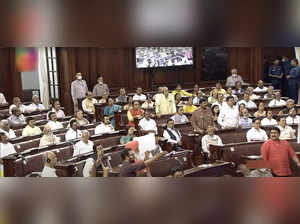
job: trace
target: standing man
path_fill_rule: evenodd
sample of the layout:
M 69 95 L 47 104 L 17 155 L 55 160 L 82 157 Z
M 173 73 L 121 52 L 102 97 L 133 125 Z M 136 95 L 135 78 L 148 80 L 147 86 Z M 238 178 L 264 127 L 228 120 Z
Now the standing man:
M 221 128 L 237 128 L 239 124 L 239 112 L 237 106 L 234 106 L 234 98 L 231 96 L 230 96 L 226 98 L 227 105 L 224 105 L 221 109 L 218 119 L 218 123 L 223 127 Z
M 262 157 L 264 160 L 272 162 L 272 175 L 275 177 L 284 177 L 291 176 L 292 173 L 290 167 L 290 159 L 291 159 L 296 163 L 298 167 L 300 167 L 300 163 L 298 158 L 294 151 L 290 145 L 286 140 L 280 140 L 279 138 L 280 132 L 279 128 L 275 127 L 271 127 L 273 128 L 270 131 L 270 139 L 263 144 L 261 148 L 261 153 Z
M 102 97 L 106 91 L 109 96 L 109 88 L 107 84 L 103 83 L 103 77 L 101 76 L 99 76 L 97 80 L 98 83 L 94 86 L 93 91 L 93 96 L 96 97 Z
M 280 65 L 280 61 L 277 59 L 275 59 L 273 63 L 274 64 L 270 66 L 269 71 L 269 76 L 271 80 L 273 86 L 275 90 L 276 89 L 282 90 L 282 84 L 283 70 L 281 66 Z
M 75 79 L 71 84 L 71 95 L 73 100 L 74 108 L 74 112 L 77 112 L 78 110 L 78 99 L 85 98 L 87 94 L 88 90 L 88 88 L 85 80 L 82 79 L 82 75 L 81 73 L 77 73 L 75 77 L 76 77 L 76 81 Z
M 192 116 L 190 120 L 191 122 L 191 124 L 195 132 L 197 132 L 201 134 L 204 134 L 205 130 L 207 130 L 208 126 L 214 126 L 214 122 L 213 115 L 211 110 L 208 106 L 207 98 L 204 98 L 204 97 L 200 99 L 199 104 L 200 102 L 200 107 L 192 113 Z
M 241 82 L 242 85 L 244 83 L 242 78 L 239 74 L 238 76 L 237 70 L 238 69 L 234 68 L 231 70 L 231 74 L 233 74 L 227 78 L 226 85 L 228 87 L 233 87 L 235 86 L 237 82 Z
M 282 82 L 283 82 L 283 90 L 282 95 L 284 96 L 288 96 L 288 82 L 287 77 L 289 74 L 291 67 L 292 69 L 291 63 L 288 57 L 284 56 L 283 55 L 281 62 L 281 66 L 283 70 L 284 74 Z
M 294 100 L 295 103 L 298 104 L 298 93 L 300 74 L 300 68 L 298 64 L 298 60 L 297 59 L 293 59 L 292 61 L 291 59 L 291 66 L 292 66 L 290 70 L 288 76 L 287 74 L 288 86 L 288 97 Z
M 164 87 L 163 92 L 163 96 L 162 94 L 156 102 L 156 113 L 158 117 L 162 115 L 164 115 L 169 114 L 169 115 L 177 113 L 176 112 L 176 108 L 175 99 L 173 94 L 169 94 L 168 89 L 167 87 Z

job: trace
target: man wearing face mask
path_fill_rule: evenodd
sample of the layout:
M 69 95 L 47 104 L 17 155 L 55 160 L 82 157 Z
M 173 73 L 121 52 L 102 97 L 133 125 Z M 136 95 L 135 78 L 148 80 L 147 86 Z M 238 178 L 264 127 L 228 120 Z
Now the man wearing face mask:
M 234 68 L 231 70 L 231 74 L 233 74 L 227 78 L 226 85 L 228 87 L 233 87 L 235 86 L 237 82 L 241 82 L 242 84 L 244 83 L 242 78 L 239 74 L 238 76 L 237 70 L 238 69 Z
M 74 80 L 71 84 L 71 95 L 73 100 L 74 106 L 74 112 L 78 111 L 78 99 L 85 98 L 86 95 L 88 91 L 88 88 L 85 80 L 82 80 L 82 75 L 81 73 L 77 73 L 76 76 L 76 80 Z
M 105 92 L 107 92 L 109 96 L 109 88 L 107 84 L 103 83 L 103 77 L 101 76 L 99 77 L 98 77 L 97 81 L 98 83 L 94 86 L 93 91 L 93 96 L 96 97 L 101 97 L 103 96 Z

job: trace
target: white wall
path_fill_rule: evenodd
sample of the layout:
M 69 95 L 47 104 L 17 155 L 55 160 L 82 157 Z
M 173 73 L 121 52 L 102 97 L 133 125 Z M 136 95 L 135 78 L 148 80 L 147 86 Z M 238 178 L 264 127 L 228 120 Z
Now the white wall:
M 34 71 L 30 72 L 22 72 L 21 74 L 22 80 L 22 84 L 23 90 L 32 89 L 39 89 L 39 78 L 38 71 Z

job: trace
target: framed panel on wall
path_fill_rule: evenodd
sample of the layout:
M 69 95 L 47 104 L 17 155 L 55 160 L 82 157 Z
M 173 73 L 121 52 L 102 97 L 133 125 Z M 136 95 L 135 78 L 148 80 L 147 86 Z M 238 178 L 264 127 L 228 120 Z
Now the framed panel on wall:
M 225 80 L 228 72 L 228 53 L 225 47 L 207 47 L 201 49 L 202 61 L 202 80 L 204 81 Z

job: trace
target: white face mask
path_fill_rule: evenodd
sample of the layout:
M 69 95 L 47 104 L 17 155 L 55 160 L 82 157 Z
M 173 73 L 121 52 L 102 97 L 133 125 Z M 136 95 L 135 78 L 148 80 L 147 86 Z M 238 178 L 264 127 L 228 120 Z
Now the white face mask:
M 102 81 L 98 81 L 99 84 L 103 84 L 103 82 Z
M 78 81 L 79 80 L 82 80 L 82 76 L 77 76 Z

